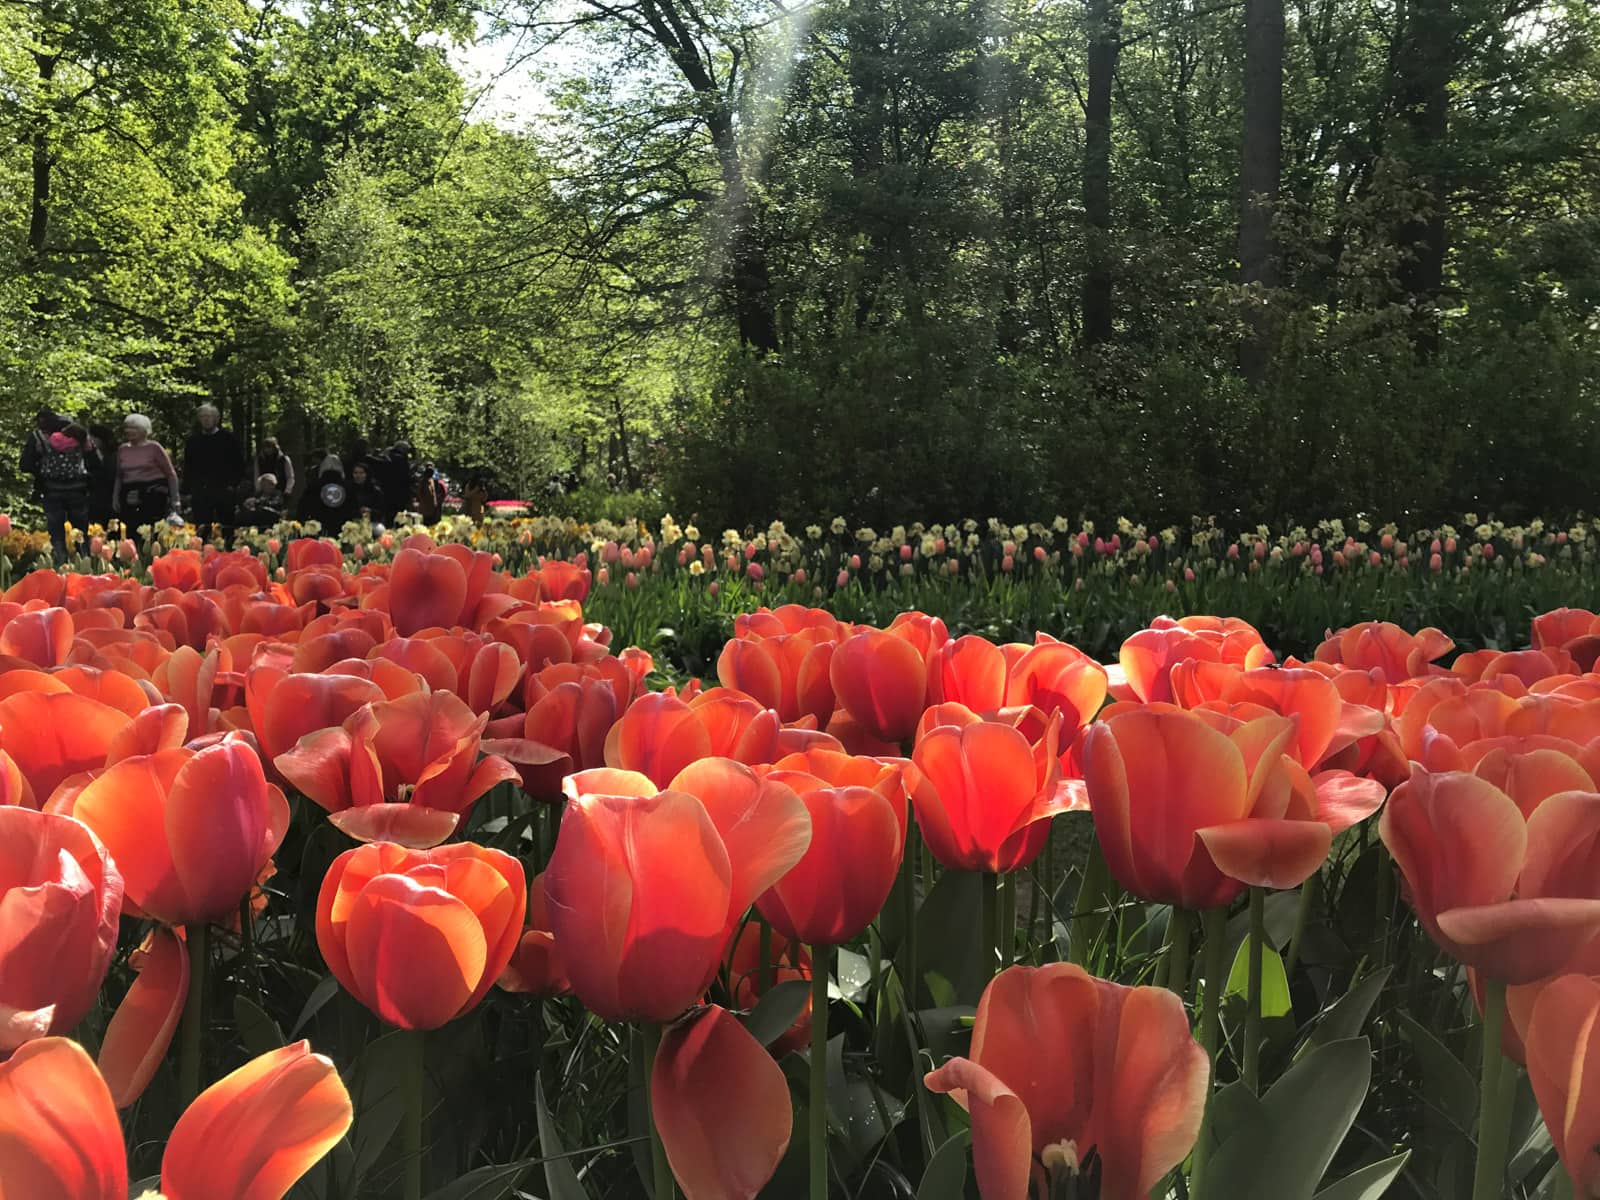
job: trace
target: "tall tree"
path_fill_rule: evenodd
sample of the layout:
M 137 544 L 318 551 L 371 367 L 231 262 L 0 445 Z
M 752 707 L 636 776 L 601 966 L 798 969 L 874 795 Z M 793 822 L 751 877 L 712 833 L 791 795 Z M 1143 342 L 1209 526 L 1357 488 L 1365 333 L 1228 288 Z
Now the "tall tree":
M 1089 349 L 1111 340 L 1114 325 L 1111 175 L 1112 137 L 1112 95 L 1121 43 L 1121 0 L 1086 0 L 1088 32 L 1087 79 L 1085 106 L 1084 215 L 1087 226 L 1086 252 L 1087 268 L 1083 291 L 1083 343 Z
M 1241 281 L 1249 291 L 1249 332 L 1240 347 L 1240 365 L 1247 377 L 1258 380 L 1268 365 L 1270 354 L 1270 294 L 1279 284 L 1278 252 L 1271 230 L 1279 193 L 1282 149 L 1284 20 L 1284 0 L 1245 0 L 1245 43 L 1238 250 Z

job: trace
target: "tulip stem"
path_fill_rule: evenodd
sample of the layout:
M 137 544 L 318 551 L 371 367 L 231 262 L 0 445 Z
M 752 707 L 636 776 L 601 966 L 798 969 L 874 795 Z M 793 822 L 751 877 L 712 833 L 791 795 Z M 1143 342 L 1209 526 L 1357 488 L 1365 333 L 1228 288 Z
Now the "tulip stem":
M 1186 996 L 1190 961 L 1191 925 L 1191 915 L 1186 909 L 1174 907 L 1169 918 L 1168 985 L 1182 1002 Z
M 1069 959 L 1075 964 L 1088 969 L 1092 964 L 1095 944 L 1109 923 L 1110 915 L 1107 910 L 1110 877 L 1097 839 L 1091 839 L 1087 858 L 1083 866 L 1073 912 L 1069 943 Z
M 675 1179 L 672 1173 L 652 1107 L 649 1112 L 650 1137 L 652 1164 L 652 1200 L 671 1200 L 675 1195 Z M 647 1108 L 651 1105 L 650 1081 L 654 1075 L 654 1066 L 662 1035 L 661 1026 L 645 1023 L 642 1027 L 646 1051 L 645 1075 L 646 1079 L 645 1092 Z
M 1511 1089 L 1501 1087 L 1502 1075 L 1513 1069 L 1503 1058 L 1501 1051 L 1502 1033 L 1506 1010 L 1506 985 L 1503 981 L 1485 980 L 1481 1088 L 1473 1200 L 1496 1200 L 1501 1195 L 1511 1103 L 1514 1094 Z
M 1286 977 L 1292 977 L 1300 956 L 1304 934 L 1309 921 L 1310 912 L 1316 903 L 1320 887 L 1320 872 L 1309 876 L 1302 885 L 1293 929 L 1285 962 Z
M 759 935 L 758 985 L 757 996 L 765 996 L 773 987 L 774 973 L 772 954 L 772 928 L 764 918 L 758 916 Z
M 829 1192 L 827 1130 L 827 1055 L 828 1033 L 828 990 L 832 953 L 832 946 L 812 945 L 812 987 L 809 1118 L 809 1150 L 810 1200 L 826 1200 Z
M 1246 1087 L 1253 1092 L 1259 1092 L 1259 1062 L 1262 1031 L 1262 992 L 1263 948 L 1265 940 L 1265 892 L 1262 887 L 1252 886 L 1248 892 L 1249 914 L 1247 1000 L 1245 1023 L 1242 1077 Z
M 194 1100 L 200 1092 L 202 1045 L 203 1047 L 204 1005 L 209 963 L 209 924 L 196 922 L 186 927 L 186 945 L 189 963 L 189 975 L 179 1054 L 179 1081 L 181 1098 L 186 1105 Z
M 903 888 L 903 912 L 905 927 L 903 938 L 905 970 L 905 988 L 908 1008 L 916 1010 L 919 1000 L 918 949 L 917 942 L 916 865 L 918 860 L 920 843 L 914 815 L 908 813 L 906 837 L 901 866 L 901 884 Z
M 984 872 L 980 877 L 981 901 L 981 927 L 984 944 L 985 972 L 991 977 L 997 972 L 998 954 L 999 899 L 997 878 L 994 873 Z
M 1204 911 L 1202 918 L 1204 946 L 1204 987 L 1199 1040 L 1211 1061 L 1210 1084 L 1206 1108 L 1194 1150 L 1189 1193 L 1193 1200 L 1211 1200 L 1205 1189 L 1205 1175 L 1211 1152 L 1212 1127 L 1220 1051 L 1219 1047 L 1221 998 L 1225 983 L 1224 979 L 1226 952 L 1226 909 L 1214 907 Z
M 425 1060 L 425 1032 L 418 1030 L 402 1032 L 403 1053 L 406 1057 L 403 1067 L 402 1086 L 404 1090 L 404 1102 L 402 1158 L 404 1163 L 404 1200 L 421 1200 L 422 1194 L 424 1147 L 423 1139 Z
M 998 933 L 999 969 L 1004 970 L 1012 964 L 1014 956 L 1017 900 L 1015 872 L 1007 872 L 1001 878 L 1001 893 L 1000 926 Z

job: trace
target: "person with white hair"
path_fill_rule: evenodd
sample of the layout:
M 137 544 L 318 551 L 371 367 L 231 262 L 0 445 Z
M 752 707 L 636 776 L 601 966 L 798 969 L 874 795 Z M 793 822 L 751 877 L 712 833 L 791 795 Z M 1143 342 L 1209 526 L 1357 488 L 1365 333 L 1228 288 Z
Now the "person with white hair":
M 155 525 L 176 509 L 179 491 L 178 476 L 171 459 L 164 447 L 152 439 L 153 427 L 150 417 L 134 412 L 125 418 L 123 425 L 124 442 L 118 447 L 116 458 L 116 474 L 111 504 L 128 532 L 142 525 Z
M 224 538 L 231 537 L 235 504 L 246 476 L 247 460 L 239 441 L 232 432 L 222 427 L 220 410 L 208 401 L 197 408 L 197 430 L 188 437 L 184 447 L 183 476 L 189 492 L 191 518 L 202 536 L 210 535 L 214 526 L 221 525 Z

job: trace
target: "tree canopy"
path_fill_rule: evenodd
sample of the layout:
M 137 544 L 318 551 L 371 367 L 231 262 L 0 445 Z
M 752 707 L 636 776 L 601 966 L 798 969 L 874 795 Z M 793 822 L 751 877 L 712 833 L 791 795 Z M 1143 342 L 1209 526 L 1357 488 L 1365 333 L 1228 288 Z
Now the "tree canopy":
M 1333 511 L 1570 510 L 1587 506 L 1600 437 L 1600 11 L 1579 0 L 460 0 L 0 0 L 0 432 L 14 444 L 41 405 L 104 420 L 146 410 L 167 439 L 180 436 L 199 397 L 213 398 L 248 439 L 275 432 L 294 453 L 406 437 L 454 471 L 491 470 L 503 492 L 554 504 L 550 479 L 605 480 L 726 521 L 843 513 L 865 519 L 1051 511 L 1259 519 Z M 538 72 L 538 108 L 507 122 L 457 64 L 472 41 L 503 49 L 511 72 Z

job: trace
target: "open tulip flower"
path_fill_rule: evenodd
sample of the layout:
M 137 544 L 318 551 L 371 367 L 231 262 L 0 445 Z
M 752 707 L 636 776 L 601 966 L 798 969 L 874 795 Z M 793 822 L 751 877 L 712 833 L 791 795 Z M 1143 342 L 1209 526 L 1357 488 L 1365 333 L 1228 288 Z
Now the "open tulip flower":
M 317 941 L 330 970 L 343 987 L 385 1022 L 406 1030 L 433 1030 L 475 1007 L 500 977 L 517 949 L 527 908 L 525 878 L 521 863 L 507 855 L 469 842 L 416 850 L 380 841 L 344 852 L 329 868 L 319 893 L 316 919 Z
M 1548 796 L 1526 817 L 1514 799 L 1486 779 L 1464 772 L 1432 773 L 1420 768 L 1391 796 L 1380 820 L 1380 833 L 1404 880 L 1406 895 L 1423 928 L 1447 952 L 1488 979 L 1509 984 L 1533 983 L 1558 971 L 1600 935 L 1600 793 L 1570 791 Z
M 925 1077 L 928 1090 L 950 1094 L 971 1116 L 973 1156 L 983 1200 L 1048 1200 L 1059 1195 L 1092 1195 L 1104 1200 L 1142 1200 L 1168 1171 L 1183 1161 L 1198 1138 L 1211 1072 L 1207 1055 L 1191 1035 L 1182 1002 L 1166 989 L 1124 986 L 1092 977 L 1075 965 L 1060 963 L 1040 968 L 1012 967 L 995 976 L 980 1000 L 968 1057 L 952 1059 Z
M 1334 829 L 1319 811 L 1317 794 L 1303 768 L 1286 753 L 1296 731 L 1295 721 L 1270 714 L 1240 723 L 1224 715 L 1153 705 L 1123 712 L 1087 730 L 1082 750 L 1087 793 L 1097 835 L 1110 873 L 1129 892 L 1144 899 L 1199 910 L 1228 904 L 1249 885 L 1283 889 L 1299 885 L 1325 861 Z
M 1190 616 L 1175 620 L 1158 616 L 1149 627 L 1130 636 L 1120 648 L 1118 670 L 1113 674 L 1111 692 L 1117 699 L 1134 699 L 1145 702 L 1173 701 L 1172 669 L 1180 663 L 1193 660 L 1230 664 L 1247 669 L 1271 664 L 1275 657 L 1252 625 L 1233 617 Z
M 926 706 L 928 669 L 923 650 L 908 637 L 885 631 L 868 630 L 844 639 L 835 649 L 830 662 L 830 679 L 839 707 L 872 738 L 896 745 L 911 737 Z
M 142 1200 L 278 1200 L 345 1135 L 354 1117 L 350 1098 L 333 1064 L 302 1041 L 256 1058 L 202 1092 L 179 1118 L 163 1152 L 160 1191 L 142 1193 Z M 54 1037 L 32 1042 L 0 1067 L 0 1200 L 123 1200 L 129 1187 L 122 1133 L 110 1093 L 91 1060 L 75 1042 Z
M 72 818 L 15 807 L 0 807 L 0 1056 L 33 1037 L 70 1031 L 91 1010 L 115 949 L 124 882 L 105 849 L 89 828 Z
M 289 824 L 289 810 L 281 790 L 267 782 L 254 747 L 239 735 L 231 735 L 203 750 L 171 749 L 122 759 L 97 777 L 62 807 L 93 830 L 117 864 L 124 880 L 126 900 L 144 914 L 172 925 L 226 922 L 232 918 L 271 859 Z
M 1315 651 L 1317 661 L 1379 671 L 1390 685 L 1411 679 L 1444 671 L 1433 662 L 1454 648 L 1454 642 L 1437 628 L 1425 628 L 1413 634 L 1392 623 L 1366 620 L 1328 637 Z
M 808 716 L 824 724 L 834 712 L 835 699 L 829 671 L 838 636 L 834 629 L 814 626 L 764 637 L 748 633 L 727 641 L 717 661 L 718 677 L 724 686 L 750 695 L 764 707 L 776 711 L 785 724 Z
M 1032 707 L 1049 716 L 1062 712 L 1072 726 L 1086 725 L 1098 712 L 1107 695 L 1107 675 L 1105 669 L 1073 646 L 1041 635 L 1033 646 L 1018 644 L 997 646 L 973 634 L 945 642 L 934 654 L 929 666 L 928 695 L 930 704 L 958 703 L 977 713 L 988 714 L 1005 708 Z
M 417 847 L 436 845 L 450 835 L 462 815 L 497 782 L 518 778 L 513 766 L 493 754 L 480 758 L 480 738 L 488 720 L 451 693 L 420 693 L 364 706 L 347 717 L 341 726 L 309 733 L 274 762 L 285 778 L 333 816 L 333 823 L 349 835 L 363 841 L 387 840 Z

